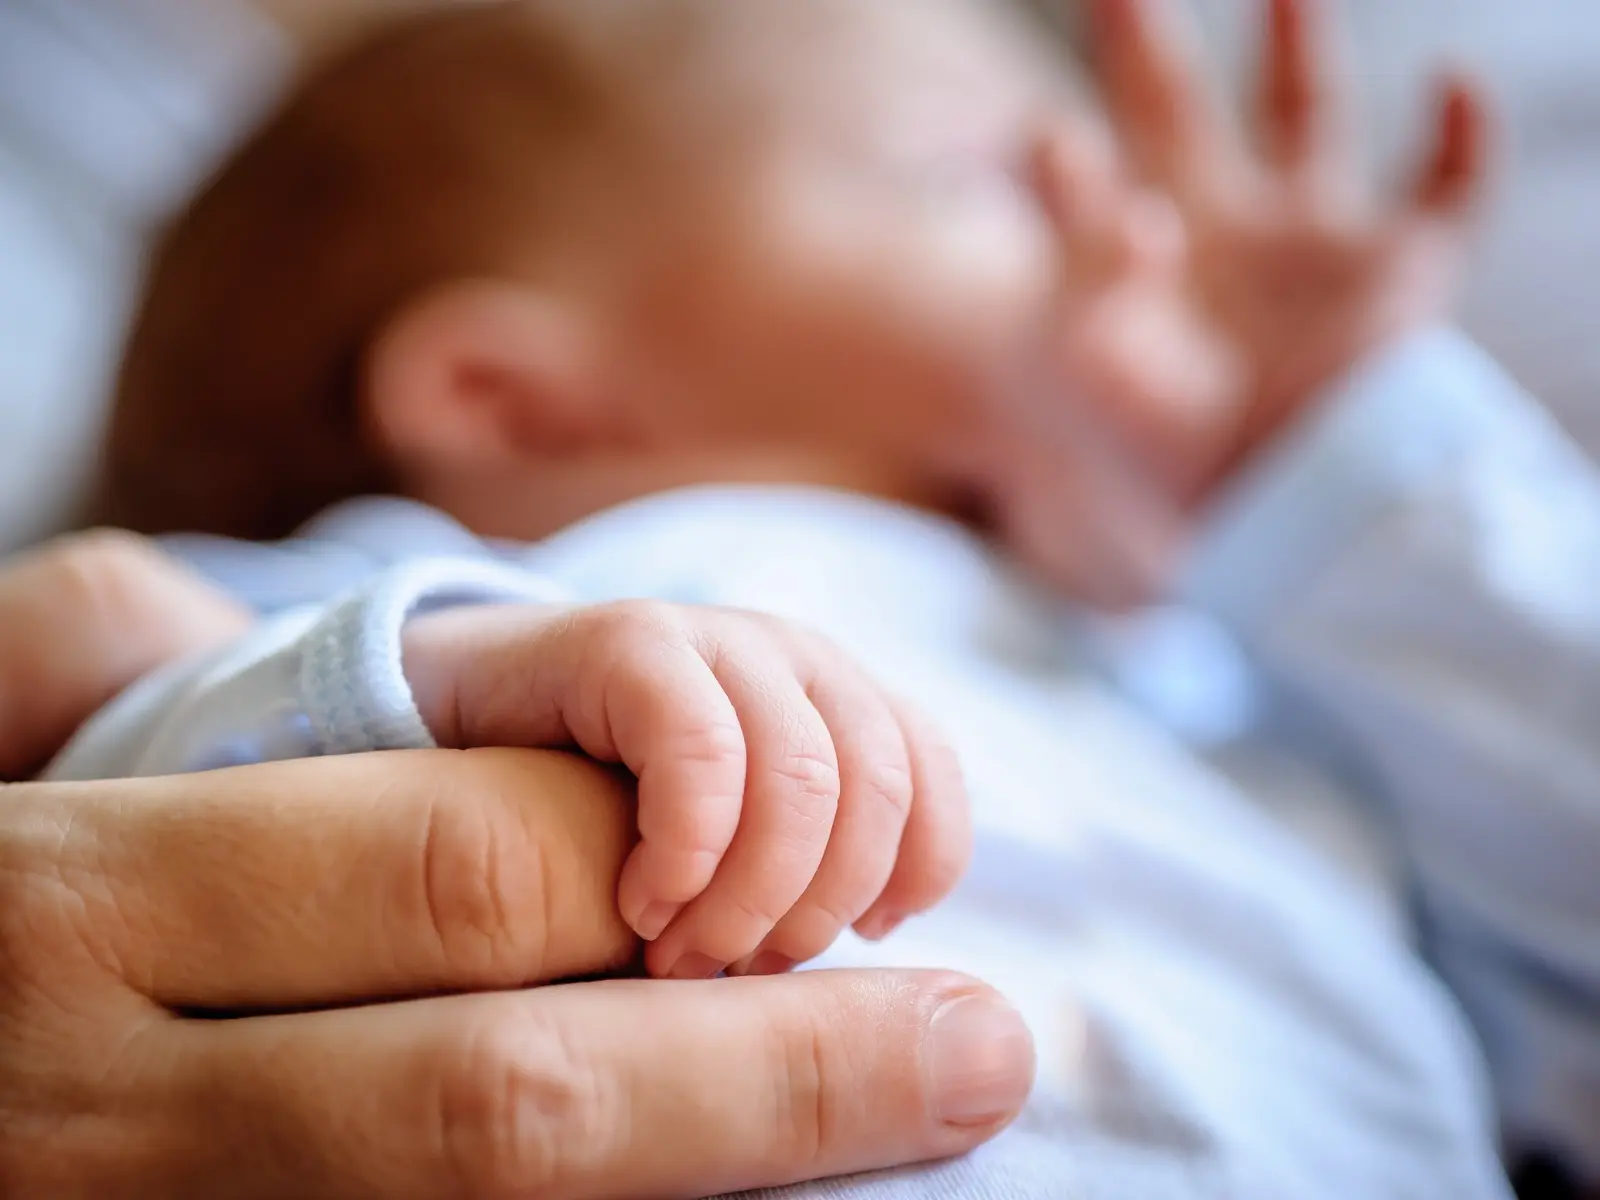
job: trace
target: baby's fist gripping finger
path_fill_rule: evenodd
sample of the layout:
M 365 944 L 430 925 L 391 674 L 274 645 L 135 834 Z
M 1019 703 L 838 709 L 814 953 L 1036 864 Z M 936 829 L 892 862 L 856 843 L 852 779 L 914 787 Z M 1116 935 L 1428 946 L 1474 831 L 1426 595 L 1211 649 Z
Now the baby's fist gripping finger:
M 805 895 L 791 908 L 756 953 L 729 969 L 736 974 L 768 974 L 823 953 L 848 926 L 876 937 L 885 934 L 906 917 L 933 905 L 951 889 L 965 868 L 970 846 L 967 806 L 959 770 L 944 742 L 902 701 L 887 694 L 866 675 L 836 654 L 824 658 L 808 691 L 831 730 L 840 764 L 841 787 L 838 811 L 825 857 Z
M 736 962 L 743 969 L 776 970 L 819 953 L 851 923 L 889 924 L 936 901 L 952 885 L 965 861 L 970 840 L 961 781 L 941 743 L 825 639 L 768 617 L 733 611 L 632 602 L 566 612 L 528 608 L 460 610 L 416 620 L 407 638 L 407 672 L 429 725 L 447 746 L 575 744 L 593 757 L 626 765 L 639 778 L 639 843 L 624 868 L 618 904 L 629 925 L 651 942 L 647 964 L 655 974 L 705 978 Z
M 678 910 L 709 884 L 738 827 L 745 786 L 746 753 L 739 717 L 696 642 L 698 628 L 690 610 L 640 601 L 562 611 L 526 606 L 459 609 L 418 619 L 406 633 L 406 669 L 424 716 L 440 744 L 459 747 L 496 746 L 558 747 L 572 744 L 598 760 L 623 764 L 639 778 L 639 842 L 623 870 L 618 903 L 625 921 L 648 941 L 658 936 Z
M 711 883 L 740 825 L 747 775 L 746 741 L 738 714 L 704 654 L 700 636 L 704 615 L 696 610 L 634 602 L 590 610 L 575 617 L 581 656 L 574 677 L 583 730 L 576 738 L 589 753 L 623 763 L 638 777 L 638 844 L 624 867 L 617 900 L 624 919 L 646 941 L 657 939 L 682 909 Z
M 727 966 L 735 974 L 772 974 L 822 953 L 851 924 L 879 933 L 944 897 L 964 869 L 971 843 L 965 794 L 952 752 L 908 706 L 887 693 L 844 653 L 816 634 L 762 618 L 726 645 L 716 668 L 745 725 L 750 772 L 740 830 L 713 884 L 650 950 L 646 960 L 657 974 L 697 977 Z
M 736 835 L 709 888 L 690 905 L 646 955 L 652 973 L 686 978 L 707 977 L 753 953 L 808 890 L 830 845 L 841 796 L 841 758 L 833 732 L 810 693 L 816 676 L 809 648 L 818 639 L 769 618 L 743 613 L 706 613 L 698 636 L 701 648 L 737 714 L 744 735 L 748 764 L 743 810 Z

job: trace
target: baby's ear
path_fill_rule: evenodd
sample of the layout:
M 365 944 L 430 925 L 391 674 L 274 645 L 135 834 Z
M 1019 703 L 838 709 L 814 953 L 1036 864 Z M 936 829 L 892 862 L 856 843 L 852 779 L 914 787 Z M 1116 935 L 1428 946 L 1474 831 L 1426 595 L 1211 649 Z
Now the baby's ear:
M 362 419 L 381 449 L 396 464 L 424 469 L 503 466 L 533 458 L 578 452 L 603 438 L 607 423 L 588 323 L 570 306 L 530 286 L 498 281 L 457 281 L 425 292 L 402 307 L 368 347 L 362 391 Z

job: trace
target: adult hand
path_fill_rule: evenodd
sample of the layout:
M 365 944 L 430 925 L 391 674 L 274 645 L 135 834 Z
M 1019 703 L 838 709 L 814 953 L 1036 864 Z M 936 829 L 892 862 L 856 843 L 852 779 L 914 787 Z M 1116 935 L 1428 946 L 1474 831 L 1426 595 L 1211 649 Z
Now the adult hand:
M 383 1197 L 689 1195 L 760 1186 L 960 1153 L 992 1135 L 1018 1111 L 1032 1079 L 1032 1045 L 1016 1014 L 980 984 L 947 973 L 847 972 L 700 982 L 611 980 L 516 991 L 542 982 L 616 971 L 639 953 L 613 902 L 632 823 L 627 789 L 614 775 L 562 755 L 477 750 L 313 760 L 169 779 L 0 788 L 0 1195 Z

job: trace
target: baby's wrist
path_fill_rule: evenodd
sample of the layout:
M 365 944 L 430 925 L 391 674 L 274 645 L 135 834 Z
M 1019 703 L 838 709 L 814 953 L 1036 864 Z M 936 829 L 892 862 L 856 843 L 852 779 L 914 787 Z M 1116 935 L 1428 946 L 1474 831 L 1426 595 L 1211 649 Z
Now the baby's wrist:
M 308 638 L 300 669 L 300 691 L 319 753 L 333 754 L 409 748 L 435 748 L 441 743 L 435 732 L 452 735 L 452 715 L 465 707 L 454 692 L 472 682 L 462 667 L 471 655 L 472 615 L 519 604 L 525 609 L 565 598 L 553 584 L 509 565 L 477 559 L 440 558 L 411 560 L 375 576 L 324 611 Z
M 456 607 L 412 617 L 401 634 L 402 667 L 420 716 L 440 747 L 457 750 L 476 744 L 474 714 L 482 706 L 474 699 L 505 672 L 513 646 L 519 640 L 529 639 L 564 611 L 560 606 L 531 604 L 487 604 Z
M 412 618 L 406 625 L 401 634 L 402 670 L 421 718 L 441 748 L 460 748 L 458 685 L 463 656 L 462 633 L 458 628 L 463 610 L 454 609 Z

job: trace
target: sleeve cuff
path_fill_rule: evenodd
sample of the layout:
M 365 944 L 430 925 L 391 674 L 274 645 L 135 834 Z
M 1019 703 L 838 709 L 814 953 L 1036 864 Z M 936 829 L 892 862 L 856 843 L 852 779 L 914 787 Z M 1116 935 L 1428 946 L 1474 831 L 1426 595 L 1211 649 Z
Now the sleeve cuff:
M 1310 416 L 1253 466 L 1218 504 L 1186 566 L 1180 585 L 1181 597 L 1238 630 L 1251 630 L 1284 604 L 1325 563 L 1384 510 L 1425 486 L 1438 472 L 1494 432 L 1508 406 L 1518 408 L 1524 403 L 1516 386 L 1492 359 L 1463 335 L 1449 329 L 1435 329 L 1414 336 L 1361 364 Z
M 419 711 L 403 669 L 402 632 L 410 617 L 459 605 L 514 602 L 563 603 L 571 600 L 548 583 L 516 569 L 478 560 L 431 559 L 415 562 L 385 573 L 336 601 L 306 636 L 299 678 L 303 701 L 319 754 L 345 754 L 384 750 L 435 748 L 436 744 Z

